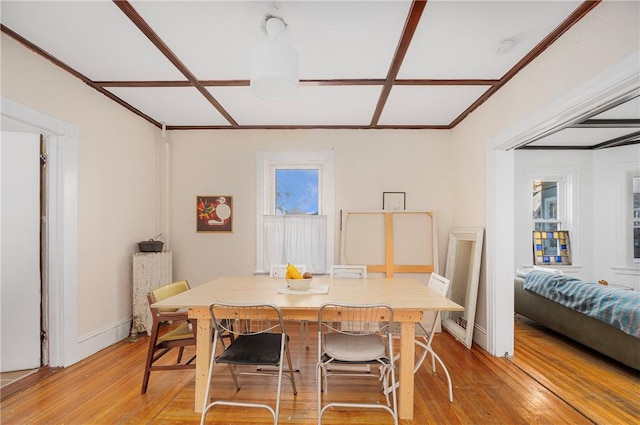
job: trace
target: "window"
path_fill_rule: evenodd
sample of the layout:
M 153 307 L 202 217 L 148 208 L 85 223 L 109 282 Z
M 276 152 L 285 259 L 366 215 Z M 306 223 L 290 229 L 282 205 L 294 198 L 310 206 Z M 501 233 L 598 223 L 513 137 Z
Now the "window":
M 533 192 L 532 215 L 534 227 L 533 230 L 540 231 L 547 231 L 562 230 L 565 210 L 564 189 L 564 179 L 559 179 L 548 181 L 533 180 Z
M 319 180 L 321 173 L 321 168 L 314 166 L 310 166 L 302 168 L 276 167 L 273 170 L 275 174 L 274 179 L 275 188 L 274 193 L 275 199 L 270 203 L 270 207 L 274 206 L 274 215 L 300 214 L 315 215 L 319 215 Z
M 640 177 L 632 177 L 632 211 L 631 228 L 633 244 L 633 263 L 640 263 Z
M 334 156 L 332 152 L 258 152 L 257 157 L 257 223 L 256 272 L 267 273 L 272 264 L 284 264 L 289 263 L 302 264 L 313 273 L 326 273 L 333 260 L 334 239 L 333 184 Z

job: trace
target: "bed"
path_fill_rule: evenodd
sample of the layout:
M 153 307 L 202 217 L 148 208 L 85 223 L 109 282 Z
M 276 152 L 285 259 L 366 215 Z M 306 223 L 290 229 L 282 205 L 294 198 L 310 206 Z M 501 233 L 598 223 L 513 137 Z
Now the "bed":
M 640 292 L 626 290 L 583 281 L 561 274 L 535 270 L 527 273 L 517 272 L 515 279 L 515 312 L 531 319 L 542 325 L 635 369 L 640 371 Z

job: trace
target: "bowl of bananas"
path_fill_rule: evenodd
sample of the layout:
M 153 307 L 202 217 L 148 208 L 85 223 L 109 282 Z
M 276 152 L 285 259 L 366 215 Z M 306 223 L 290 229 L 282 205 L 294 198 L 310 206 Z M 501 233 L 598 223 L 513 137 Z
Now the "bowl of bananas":
M 288 264 L 286 272 L 286 279 L 288 288 L 294 291 L 305 291 L 309 289 L 312 281 L 312 274 L 308 272 L 302 274 L 293 264 Z

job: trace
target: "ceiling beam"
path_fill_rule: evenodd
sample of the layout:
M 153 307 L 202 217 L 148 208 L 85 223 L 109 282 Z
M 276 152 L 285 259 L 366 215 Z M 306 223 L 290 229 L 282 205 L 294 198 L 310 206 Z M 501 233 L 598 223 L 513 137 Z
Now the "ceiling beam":
M 410 44 L 412 40 L 426 5 L 426 0 L 413 0 L 402 34 L 386 77 L 386 79 L 377 103 L 371 122 L 370 126 L 373 127 L 377 126 L 379 120 L 391 90 Z
M 553 43 L 601 2 L 603 0 L 589 0 L 584 2 L 568 17 L 539 43 L 501 78 L 499 82 L 490 88 L 461 114 L 450 124 L 451 128 L 455 127 L 459 123 L 482 104 L 509 81 L 526 66 L 543 52 Z
M 225 118 L 232 126 L 237 127 L 238 123 L 234 119 L 213 96 L 199 81 L 195 76 L 180 60 L 173 52 L 160 38 L 147 23 L 137 12 L 128 1 L 124 0 L 112 0 L 120 9 L 160 51 L 187 79 Z
M 640 119 L 589 119 L 579 123 L 568 126 L 567 128 L 633 128 L 640 127 Z
M 2 24 L 0 24 L 0 31 L 11 37 L 23 45 L 30 50 L 44 58 L 63 70 L 69 73 L 82 81 L 87 85 L 122 106 L 156 126 L 160 128 L 163 126 L 160 123 L 129 104 L 97 84 L 84 75 L 60 60 L 29 41 L 14 31 Z
M 400 80 L 395 80 L 394 85 L 435 86 L 472 86 L 485 85 L 492 86 L 499 83 L 501 80 L 487 79 L 404 79 Z M 303 79 L 299 81 L 301 86 L 367 86 L 384 85 L 387 81 L 384 79 Z M 97 81 L 93 82 L 96 86 L 103 87 L 183 87 L 192 86 L 191 81 Z M 250 86 L 250 80 L 201 80 L 198 82 L 204 86 L 237 87 L 242 86 Z
M 615 139 L 614 139 L 601 143 L 597 145 L 593 146 L 593 149 L 602 149 L 640 143 L 640 131 L 638 131 Z

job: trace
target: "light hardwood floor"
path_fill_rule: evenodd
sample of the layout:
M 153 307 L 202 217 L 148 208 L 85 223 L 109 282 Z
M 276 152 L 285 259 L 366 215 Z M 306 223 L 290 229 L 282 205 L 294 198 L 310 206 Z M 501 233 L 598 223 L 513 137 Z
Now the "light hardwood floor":
M 493 357 L 475 346 L 469 351 L 445 332 L 436 336 L 434 346 L 448 366 L 454 386 L 454 403 L 448 402 L 446 380 L 440 370 L 434 375 L 426 361 L 416 377 L 416 397 L 414 421 L 401 420 L 399 424 L 598 424 L 609 425 L 640 423 L 639 373 L 585 349 L 520 317 L 516 317 L 516 353 L 513 359 Z M 157 372 L 152 374 L 147 394 L 139 395 L 148 339 L 143 337 L 134 342 L 122 341 L 71 367 L 59 370 L 26 389 L 8 397 L 0 404 L 2 424 L 194 424 L 199 422 L 199 415 L 193 411 L 194 371 Z M 304 360 L 302 372 L 296 374 L 299 395 L 294 397 L 289 386 L 284 384 L 280 424 L 316 424 L 315 343 L 314 338 Z M 221 408 L 207 417 L 207 424 L 269 424 L 271 420 L 268 412 L 234 408 Z M 222 368 L 215 378 L 217 387 L 238 398 L 272 399 L 274 383 L 264 379 L 248 383 L 236 394 L 227 373 Z M 390 415 L 375 411 L 370 412 L 336 409 L 325 413 L 324 424 L 391 424 Z M 330 385 L 329 397 L 355 398 L 371 394 L 383 402 L 374 379 L 353 385 L 353 380 L 337 378 Z M 294 347 L 297 337 L 295 325 L 291 330 Z

